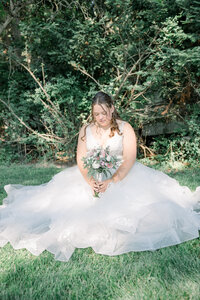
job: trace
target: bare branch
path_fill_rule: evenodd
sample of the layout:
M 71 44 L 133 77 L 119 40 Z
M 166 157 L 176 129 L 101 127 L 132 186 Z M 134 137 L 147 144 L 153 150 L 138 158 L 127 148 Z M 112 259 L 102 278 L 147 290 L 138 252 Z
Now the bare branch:
M 10 10 L 13 11 L 14 11 L 14 5 L 12 0 L 10 0 Z
M 40 100 L 46 108 L 50 111 L 52 115 L 56 116 L 59 123 L 63 128 L 63 125 L 66 129 L 66 126 L 63 120 L 64 118 L 63 116 L 51 100 L 48 94 L 45 89 L 40 82 L 29 68 L 20 62 L 18 61 L 16 62 L 22 66 L 22 67 L 26 69 L 36 82 L 45 95 L 47 100 L 50 104 L 52 106 L 47 105 L 41 98 Z
M 55 142 L 59 143 L 58 142 L 62 143 L 66 140 L 64 139 L 59 137 L 55 135 L 51 136 L 53 135 L 41 134 L 34 130 L 29 126 L 18 116 L 16 114 L 13 110 L 10 105 L 9 105 L 4 101 L 1 99 L 0 98 L 0 102 L 4 104 L 10 111 L 17 120 L 31 132 L 41 138 L 49 142 Z
M 77 64 L 73 63 L 70 64 L 74 67 L 74 68 L 79 70 L 79 71 L 93 80 L 100 88 L 101 89 L 102 89 L 102 85 L 93 77 L 85 70 L 81 68 Z
M 2 33 L 7 27 L 11 22 L 13 19 L 13 17 L 9 15 L 8 15 L 4 23 L 2 24 L 0 24 L 0 36 Z
M 44 67 L 44 63 L 42 63 L 41 66 L 42 66 L 42 70 L 43 82 L 43 86 L 47 85 L 46 84 L 45 80 Z
M 23 4 L 21 1 L 17 2 L 14 6 L 14 4 L 12 0 L 10 0 L 10 8 L 7 16 L 6 19 L 3 24 L 0 24 L 0 36 L 2 33 L 8 26 L 12 21 L 12 20 L 18 16 L 18 14 L 23 7 L 27 6 L 32 3 L 34 3 L 34 1 L 32 0 L 28 1 L 24 1 Z
M 123 78 L 120 86 L 114 98 L 116 99 L 118 96 L 125 83 L 130 76 L 131 78 L 131 76 L 133 72 L 140 63 L 148 57 L 151 53 L 149 50 L 150 50 L 152 45 L 155 41 L 156 40 L 159 33 L 160 32 L 158 32 L 153 39 L 147 48 L 143 53 L 144 54 L 140 54 L 140 50 L 139 53 L 139 57 L 135 64 L 133 64 L 133 65 L 130 69 L 128 73 L 124 75 L 124 78 Z

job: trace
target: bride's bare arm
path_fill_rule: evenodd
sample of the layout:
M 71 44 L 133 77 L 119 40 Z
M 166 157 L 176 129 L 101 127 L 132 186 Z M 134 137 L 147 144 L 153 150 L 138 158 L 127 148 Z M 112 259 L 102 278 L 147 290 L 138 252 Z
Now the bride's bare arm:
M 137 146 L 135 133 L 132 127 L 129 123 L 125 123 L 124 127 L 123 136 L 123 162 L 117 171 L 112 177 L 112 181 L 115 182 L 120 181 L 126 176 L 133 165 L 136 159 L 137 150 Z
M 83 163 L 82 158 L 85 157 L 87 152 L 86 143 L 85 126 L 83 126 L 80 131 L 79 133 L 77 149 L 77 154 L 76 156 L 77 164 L 81 173 L 86 181 L 89 182 L 89 179 L 87 175 L 87 169 L 85 169 Z
M 86 156 L 87 152 L 86 142 L 85 127 L 86 126 L 83 126 L 80 131 L 79 133 L 77 149 L 77 153 L 76 158 L 78 167 L 86 182 L 91 186 L 93 190 L 97 190 L 98 187 L 94 179 L 93 178 L 89 178 L 88 175 L 87 169 L 85 169 L 83 163 L 82 158 Z

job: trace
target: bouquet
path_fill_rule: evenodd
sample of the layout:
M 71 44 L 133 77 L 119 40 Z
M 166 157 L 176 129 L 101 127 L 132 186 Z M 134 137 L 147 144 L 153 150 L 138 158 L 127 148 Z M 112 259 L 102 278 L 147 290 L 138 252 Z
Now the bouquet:
M 87 153 L 86 157 L 83 157 L 82 159 L 84 163 L 84 168 L 87 168 L 89 177 L 92 177 L 98 181 L 102 181 L 103 175 L 108 176 L 108 175 L 112 175 L 111 169 L 117 169 L 120 165 L 122 161 L 121 158 L 120 158 L 115 155 L 111 155 L 110 152 L 109 146 L 105 148 L 99 147 L 95 148 Z M 94 195 L 95 197 L 99 197 L 99 192 L 98 194 L 95 190 Z

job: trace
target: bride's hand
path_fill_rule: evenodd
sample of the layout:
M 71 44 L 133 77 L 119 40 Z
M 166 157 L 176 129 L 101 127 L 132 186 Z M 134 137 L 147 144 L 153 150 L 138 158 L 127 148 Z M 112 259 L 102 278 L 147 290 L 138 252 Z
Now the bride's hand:
M 91 186 L 92 190 L 98 193 L 99 191 L 99 183 L 93 178 L 91 178 L 89 182 L 90 186 Z
M 98 192 L 103 193 L 105 192 L 111 183 L 113 181 L 111 179 L 107 179 L 107 180 L 100 182 L 98 182 L 99 188 L 98 187 Z

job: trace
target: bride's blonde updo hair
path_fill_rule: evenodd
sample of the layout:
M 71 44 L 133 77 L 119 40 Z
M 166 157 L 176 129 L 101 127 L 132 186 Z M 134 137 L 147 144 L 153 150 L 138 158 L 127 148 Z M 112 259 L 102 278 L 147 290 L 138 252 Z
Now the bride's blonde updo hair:
M 113 105 L 114 106 L 113 101 L 111 97 L 107 94 L 101 91 L 100 91 L 93 97 L 92 102 L 91 116 L 91 120 L 87 126 L 85 128 L 84 135 L 82 138 L 83 140 L 86 135 L 86 128 L 92 123 L 96 124 L 96 121 L 94 117 L 93 112 L 94 105 L 99 105 L 101 106 L 103 110 L 105 110 L 102 105 L 104 105 L 111 109 Z M 112 113 L 111 126 L 111 131 L 109 137 L 113 137 L 115 133 L 115 130 L 119 135 L 123 135 L 122 134 L 120 131 L 117 121 L 117 119 L 121 119 L 118 113 L 114 107 L 114 112 Z

